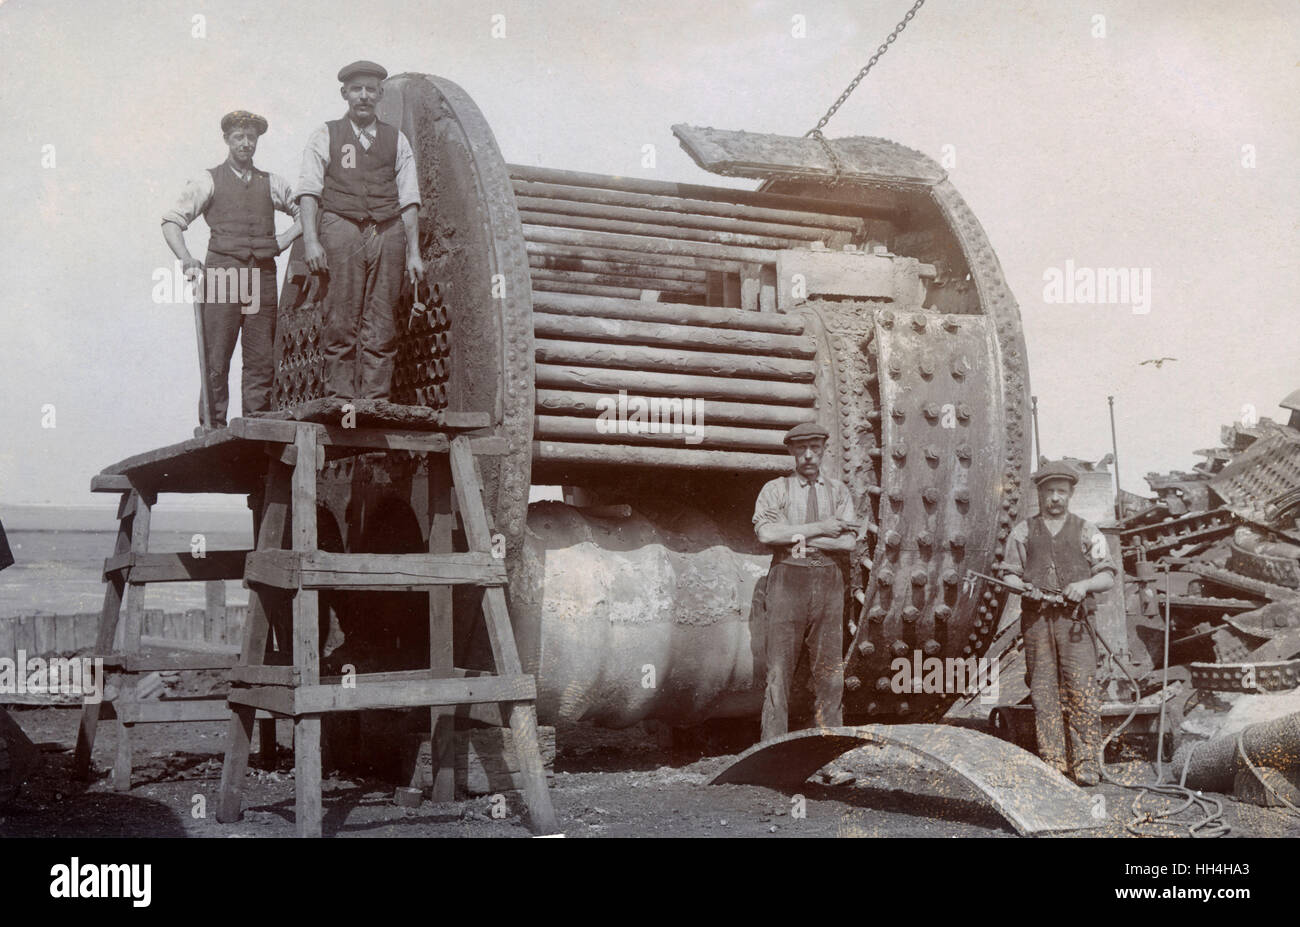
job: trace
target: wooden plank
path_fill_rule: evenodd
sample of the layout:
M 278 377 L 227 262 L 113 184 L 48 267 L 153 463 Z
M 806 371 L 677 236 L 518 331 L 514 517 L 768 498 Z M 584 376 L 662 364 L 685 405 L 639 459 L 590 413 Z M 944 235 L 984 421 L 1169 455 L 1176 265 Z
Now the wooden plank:
M 288 666 L 245 665 L 232 667 L 228 676 L 232 684 L 255 686 L 265 685 L 296 686 L 301 678 L 296 667 Z
M 128 580 L 121 638 L 121 651 L 134 652 L 139 650 L 139 642 L 142 631 L 146 586 Z M 131 551 L 135 554 L 147 554 L 148 550 L 151 523 L 152 501 L 141 493 L 134 493 L 136 508 L 132 526 Z
M 451 472 L 448 457 L 428 458 L 427 482 L 429 530 L 428 535 L 428 551 L 432 554 L 448 554 L 454 550 L 453 537 L 457 519 L 452 503 Z M 430 708 L 431 761 L 432 767 L 430 777 L 431 797 L 434 802 L 453 801 L 455 796 L 455 755 L 454 726 L 455 710 L 443 705 Z M 453 593 L 451 587 L 441 586 L 428 591 L 430 670 L 434 676 L 450 676 L 454 669 Z
M 75 616 L 75 649 L 79 651 L 93 651 L 98 634 L 100 618 L 99 614 L 80 613 Z
M 203 632 L 201 639 L 205 641 L 216 641 L 220 639 L 220 628 L 224 626 L 225 621 L 226 597 L 226 583 L 222 580 L 214 580 L 205 583 L 205 602 Z
M 164 635 L 166 623 L 166 611 L 162 609 L 146 609 L 142 637 L 151 636 L 160 639 L 164 639 Z
M 119 621 L 125 581 L 118 575 L 106 583 L 94 650 L 99 654 L 112 650 Z M 91 758 L 97 734 L 100 706 L 100 702 L 91 702 L 84 705 L 78 731 L 78 737 L 73 760 L 73 776 L 81 781 L 89 778 L 91 765 Z M 122 516 L 135 495 L 135 492 L 124 492 L 119 501 L 119 521 L 114 550 L 116 554 L 129 550 L 131 543 L 133 515 Z
M 237 663 L 237 655 L 213 653 L 164 654 L 137 653 L 116 655 L 115 659 L 121 659 L 128 672 L 139 673 L 162 671 L 229 670 Z M 108 665 L 110 657 L 105 657 L 105 664 Z
M 36 654 L 37 646 L 35 617 L 25 616 L 18 619 L 15 625 L 15 649 L 26 653 L 29 657 Z
M 489 554 L 473 553 L 455 553 L 435 555 L 409 554 L 347 554 L 323 552 L 307 552 L 272 551 L 250 553 L 247 564 L 247 579 L 282 588 L 322 589 L 341 588 L 409 590 L 424 586 L 461 584 L 500 585 L 506 582 L 505 563 Z
M 295 714 L 294 727 L 295 774 L 295 823 L 297 835 L 301 837 L 320 837 L 322 824 L 321 789 L 321 720 Z M 292 548 L 300 553 L 317 549 L 317 431 L 310 426 L 298 425 L 295 439 L 299 459 L 292 476 Z M 293 642 L 294 664 L 300 671 L 303 686 L 310 687 L 319 683 L 319 598 L 317 592 L 302 590 L 293 597 Z
M 55 615 L 37 615 L 33 618 L 34 636 L 34 649 L 28 656 L 43 656 L 53 653 L 56 648 Z
M 336 685 L 304 685 L 294 690 L 294 712 L 298 715 L 369 709 L 391 709 L 437 705 L 456 705 L 486 702 L 529 701 L 536 699 L 536 687 L 532 676 L 514 674 L 472 678 L 412 680 L 394 682 L 360 683 L 353 688 Z
M 230 690 L 227 700 L 231 706 L 241 706 L 251 712 L 251 708 L 257 708 L 277 716 L 291 717 L 293 713 L 293 697 L 291 689 L 277 686 L 271 687 L 235 687 Z M 251 740 L 251 724 L 249 734 Z
M 245 706 L 231 700 L 232 712 L 228 724 L 217 814 L 220 823 L 233 823 L 241 817 L 242 792 L 256 713 L 253 706 Z M 291 497 L 289 472 L 282 464 L 273 462 L 269 464 L 266 493 L 261 499 L 262 510 L 255 515 L 256 550 L 261 551 L 281 547 L 288 517 L 288 505 Z M 268 607 L 276 604 L 275 593 L 268 588 L 252 585 L 249 610 L 242 630 L 241 652 L 243 663 L 258 666 L 264 662 L 269 633 Z
M 0 659 L 16 660 L 16 652 L 17 652 L 15 631 L 17 618 L 0 618 Z
M 184 615 L 184 619 L 181 624 L 181 632 L 180 639 L 188 641 L 202 641 L 205 618 L 205 609 L 187 609 Z
M 170 650 L 180 650 L 208 654 L 217 654 L 239 656 L 239 646 L 235 644 L 227 644 L 197 640 L 180 640 L 170 639 L 159 636 L 141 636 L 141 644 L 142 648 L 156 648 Z
M 167 700 L 119 700 L 116 705 L 119 716 L 128 723 L 219 722 L 229 721 L 230 711 L 225 698 L 205 698 L 201 699 Z
M 250 550 L 219 550 L 206 552 L 205 556 L 199 557 L 187 552 L 173 552 L 140 554 L 133 552 L 115 555 L 105 560 L 104 575 L 120 570 L 129 570 L 130 582 L 141 583 L 210 581 L 243 578 L 243 563 Z
M 127 477 L 119 474 L 100 473 L 92 477 L 90 491 L 99 493 L 128 492 L 133 488 Z
M 515 702 L 508 707 L 510 724 L 523 782 L 523 790 L 532 828 L 539 833 L 557 833 L 559 828 L 548 790 L 539 751 L 535 707 L 530 703 Z M 468 545 L 471 550 L 490 551 L 491 540 L 489 525 L 476 466 L 467 441 L 459 437 L 452 441 L 449 455 L 453 485 Z M 483 613 L 497 671 L 506 678 L 523 672 L 507 608 L 504 589 L 499 586 L 483 589 Z
M 407 589 L 430 584 L 460 584 L 501 585 L 507 581 L 504 561 L 487 553 L 449 553 L 433 555 L 409 554 L 342 554 L 315 552 L 303 559 L 301 581 L 302 588 L 380 588 Z
M 77 615 L 55 615 L 55 653 L 68 654 L 77 652 Z

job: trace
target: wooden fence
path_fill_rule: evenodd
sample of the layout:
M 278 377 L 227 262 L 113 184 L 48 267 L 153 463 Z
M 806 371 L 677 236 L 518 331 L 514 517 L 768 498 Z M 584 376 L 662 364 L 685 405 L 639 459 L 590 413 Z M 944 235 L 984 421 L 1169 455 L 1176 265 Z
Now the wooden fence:
M 16 660 L 19 650 L 27 657 L 92 655 L 96 645 L 100 614 L 88 613 L 0 618 L 0 659 Z M 145 609 L 142 636 L 146 645 L 191 645 L 183 649 L 227 649 L 239 647 L 247 606 L 224 606 L 216 609 L 190 609 L 183 613 L 167 612 L 161 609 Z

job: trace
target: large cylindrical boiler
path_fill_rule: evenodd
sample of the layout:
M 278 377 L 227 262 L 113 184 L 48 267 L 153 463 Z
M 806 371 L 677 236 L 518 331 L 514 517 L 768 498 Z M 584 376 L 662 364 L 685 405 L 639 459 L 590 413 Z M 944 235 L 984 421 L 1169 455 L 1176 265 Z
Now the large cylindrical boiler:
M 408 319 L 405 312 L 393 401 L 490 414 L 509 451 L 483 462 L 489 507 L 507 544 L 512 616 L 526 664 L 537 673 L 542 720 L 577 717 L 618 726 L 648 717 L 684 721 L 757 712 L 761 689 L 761 612 L 753 603 L 768 560 L 748 525 L 762 483 L 791 469 L 780 437 L 793 423 L 816 419 L 832 434 L 823 466 L 846 483 L 869 530 L 855 555 L 853 581 L 864 601 L 846 609 L 846 711 L 850 717 L 918 719 L 941 711 L 953 693 L 909 696 L 890 690 L 891 662 L 901 656 L 977 657 L 992 640 L 1003 598 L 966 571 L 987 572 L 1019 511 L 1027 464 L 1027 374 L 1018 310 L 983 230 L 936 163 L 886 139 L 837 140 L 838 156 L 823 163 L 799 140 L 675 126 L 686 151 L 711 170 L 765 178 L 759 192 L 506 165 L 481 114 L 462 89 L 438 77 L 403 75 L 388 79 L 380 117 L 402 127 L 416 150 L 422 187 L 421 250 L 437 292 L 431 311 Z M 321 489 L 345 546 L 369 543 L 402 520 L 405 546 L 421 549 L 423 460 L 390 456 L 329 465 Z M 281 301 L 277 401 L 285 408 L 321 394 L 320 307 L 291 280 Z M 703 412 L 700 431 L 608 427 L 611 403 Z M 534 485 L 564 486 L 593 504 L 575 507 L 527 502 Z M 458 665 L 481 659 L 481 646 L 468 631 L 457 639 Z M 472 626 L 471 605 L 458 596 L 458 628 Z M 611 505 L 632 513 L 610 521 Z

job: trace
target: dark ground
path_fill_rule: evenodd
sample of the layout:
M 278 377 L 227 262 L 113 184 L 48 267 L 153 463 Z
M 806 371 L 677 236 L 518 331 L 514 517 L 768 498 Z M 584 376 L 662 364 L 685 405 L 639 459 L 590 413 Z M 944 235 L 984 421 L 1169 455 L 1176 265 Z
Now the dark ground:
M 573 726 L 559 729 L 553 798 L 564 833 L 570 837 L 681 836 L 809 837 L 850 836 L 1015 837 L 1016 833 L 998 814 L 976 802 L 975 793 L 885 749 L 848 753 L 839 763 L 859 776 L 855 784 L 843 786 L 805 785 L 806 817 L 792 817 L 793 797 L 760 786 L 708 786 L 708 779 L 727 765 L 732 755 L 714 755 L 688 762 L 661 746 L 642 726 L 619 732 Z M 245 788 L 243 821 L 226 825 L 215 820 L 224 736 L 224 724 L 160 724 L 136 726 L 133 786 L 128 793 L 113 792 L 108 775 L 116 738 L 111 725 L 103 725 L 95 750 L 96 779 L 87 785 L 69 778 L 79 716 L 78 708 L 17 708 L 10 712 L 31 739 L 43 748 L 43 768 L 33 775 L 11 806 L 0 812 L 0 834 L 8 836 L 292 836 L 294 787 L 288 723 L 279 723 L 280 757 L 275 770 L 251 769 Z M 489 796 L 436 805 L 426 800 L 417 810 L 395 806 L 391 781 L 326 775 L 324 832 L 327 836 L 516 837 L 529 835 L 520 818 L 518 797 L 509 793 L 507 817 L 494 819 Z M 1300 819 L 1223 798 L 1232 835 L 1300 837 Z M 1100 834 L 1123 837 L 1135 792 L 1103 784 L 1110 819 Z

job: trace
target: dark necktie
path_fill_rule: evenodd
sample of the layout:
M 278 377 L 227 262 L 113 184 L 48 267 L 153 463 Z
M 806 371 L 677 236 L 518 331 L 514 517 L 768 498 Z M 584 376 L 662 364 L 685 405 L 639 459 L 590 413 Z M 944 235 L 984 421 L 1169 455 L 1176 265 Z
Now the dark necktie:
M 816 483 L 809 483 L 806 507 L 806 518 L 808 523 L 819 521 L 819 513 L 816 492 Z

